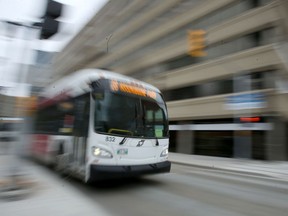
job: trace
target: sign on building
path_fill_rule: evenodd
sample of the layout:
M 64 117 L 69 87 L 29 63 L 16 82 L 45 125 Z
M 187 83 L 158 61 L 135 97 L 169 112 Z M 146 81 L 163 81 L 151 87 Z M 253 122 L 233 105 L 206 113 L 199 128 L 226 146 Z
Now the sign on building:
M 264 94 L 262 93 L 247 93 L 243 94 L 230 96 L 227 97 L 225 105 L 225 108 L 229 110 L 234 110 L 249 109 L 253 109 L 262 108 L 266 107 L 266 99 Z

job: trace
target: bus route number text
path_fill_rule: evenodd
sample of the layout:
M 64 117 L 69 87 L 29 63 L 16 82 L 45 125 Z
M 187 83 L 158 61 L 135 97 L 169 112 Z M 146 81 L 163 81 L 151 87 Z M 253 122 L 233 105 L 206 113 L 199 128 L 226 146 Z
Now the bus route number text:
M 111 80 L 110 85 L 111 90 L 114 91 L 119 91 L 123 92 L 140 96 L 144 97 L 148 97 L 154 99 L 157 97 L 156 92 L 152 91 L 140 86 L 136 86 L 126 83 L 119 82 L 115 80 Z
M 105 138 L 106 142 L 115 142 L 115 137 L 110 136 L 106 136 L 106 140 Z

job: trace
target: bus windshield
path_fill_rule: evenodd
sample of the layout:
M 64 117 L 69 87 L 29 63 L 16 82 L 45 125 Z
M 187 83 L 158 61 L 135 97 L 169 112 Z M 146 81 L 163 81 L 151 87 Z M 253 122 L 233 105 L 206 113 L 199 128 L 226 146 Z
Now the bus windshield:
M 168 137 L 168 121 L 166 107 L 163 101 L 159 101 L 157 102 L 148 98 L 137 97 L 133 96 L 110 92 L 106 91 L 101 99 L 95 99 L 95 119 L 94 124 L 96 132 L 103 133 L 119 135 L 136 137 L 159 138 Z

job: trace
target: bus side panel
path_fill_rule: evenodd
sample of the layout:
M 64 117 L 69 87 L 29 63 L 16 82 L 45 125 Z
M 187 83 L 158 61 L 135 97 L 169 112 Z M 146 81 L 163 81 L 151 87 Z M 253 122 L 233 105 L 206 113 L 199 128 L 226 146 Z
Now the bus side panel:
M 43 134 L 35 134 L 34 136 L 33 134 L 33 139 L 31 149 L 32 157 L 36 159 L 41 161 L 42 162 L 46 163 L 46 159 L 49 142 L 49 135 Z
M 46 152 L 48 144 L 49 136 L 44 134 L 36 134 L 38 135 L 33 135 L 32 149 L 32 153 L 38 155 L 44 155 Z

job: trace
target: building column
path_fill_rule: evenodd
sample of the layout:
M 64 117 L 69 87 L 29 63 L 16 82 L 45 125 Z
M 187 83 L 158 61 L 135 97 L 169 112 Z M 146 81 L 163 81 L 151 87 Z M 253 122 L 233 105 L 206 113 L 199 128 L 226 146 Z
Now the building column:
M 273 126 L 272 130 L 268 131 L 267 130 L 266 141 L 266 156 L 267 160 L 276 160 L 283 161 L 287 160 L 287 136 L 286 131 L 287 133 L 286 126 L 286 122 L 279 118 L 272 118 L 268 121 L 273 124 Z
M 251 159 L 252 157 L 252 132 L 247 130 L 248 131 L 235 131 L 234 134 L 234 140 L 233 153 L 233 157 L 236 158 L 242 158 Z
M 194 152 L 194 132 L 191 130 L 184 130 L 182 131 L 177 131 L 176 149 L 177 154 L 178 153 L 193 154 Z

